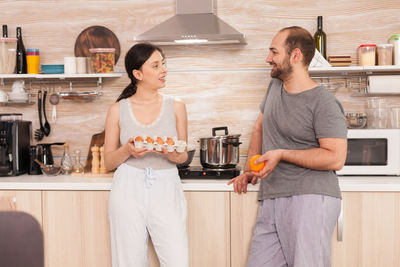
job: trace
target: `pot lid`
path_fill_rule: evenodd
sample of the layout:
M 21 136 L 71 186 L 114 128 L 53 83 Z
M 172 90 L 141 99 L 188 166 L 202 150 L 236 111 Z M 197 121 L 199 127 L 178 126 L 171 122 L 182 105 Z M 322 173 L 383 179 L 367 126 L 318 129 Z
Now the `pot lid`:
M 200 138 L 200 140 L 215 139 L 235 138 L 239 138 L 241 135 L 242 134 L 237 134 L 229 135 L 228 132 L 228 128 L 225 126 L 221 127 L 216 127 L 212 128 L 212 136 L 210 137 L 206 137 Z M 222 131 L 220 130 L 224 130 L 225 134 L 221 135 L 217 135 L 217 131 Z

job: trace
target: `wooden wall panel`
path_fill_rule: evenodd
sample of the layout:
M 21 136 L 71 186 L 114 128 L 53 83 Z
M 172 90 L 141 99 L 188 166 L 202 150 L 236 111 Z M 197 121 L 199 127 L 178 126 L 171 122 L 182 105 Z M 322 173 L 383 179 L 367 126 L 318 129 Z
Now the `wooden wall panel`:
M 267 86 L 269 79 L 268 67 L 265 62 L 269 44 L 275 33 L 284 26 L 298 25 L 304 27 L 312 33 L 316 30 L 316 16 L 324 15 L 324 28 L 328 38 L 328 54 L 349 54 L 356 61 L 356 48 L 362 43 L 385 43 L 392 34 L 399 33 L 400 22 L 398 18 L 400 7 L 396 0 L 380 1 L 369 0 L 353 1 L 336 0 L 329 2 L 321 0 L 305 1 L 268 1 L 222 0 L 213 2 L 218 16 L 247 36 L 248 45 L 173 46 L 163 47 L 167 57 L 169 72 L 167 86 L 162 92 L 181 97 L 187 105 L 189 119 L 190 145 L 198 148 L 197 140 L 201 137 L 210 136 L 212 126 L 228 125 L 231 133 L 242 133 L 241 156 L 246 154 L 252 126 L 258 114 L 258 106 Z M 122 0 L 112 1 L 89 0 L 83 1 L 48 1 L 0 1 L 1 23 L 9 25 L 9 36 L 15 36 L 15 27 L 22 26 L 25 48 L 40 48 L 41 64 L 55 64 L 63 62 L 63 57 L 73 55 L 75 40 L 81 31 L 92 25 L 102 25 L 112 30 L 118 36 L 121 46 L 121 56 L 116 67 L 116 72 L 124 72 L 123 59 L 128 49 L 134 44 L 133 37 L 147 30 L 172 16 L 175 11 L 175 0 L 133 1 Z M 104 128 L 104 122 L 108 106 L 113 103 L 128 81 L 126 75 L 119 79 L 104 79 L 103 96 L 92 102 L 61 101 L 57 108 L 59 117 L 56 124 L 52 124 L 52 134 L 42 142 L 67 141 L 71 144 L 71 150 L 80 149 L 85 157 L 91 136 Z M 346 109 L 365 109 L 365 98 L 353 97 L 351 91 L 343 88 L 336 93 Z M 33 129 L 38 129 L 37 109 L 34 105 L 26 107 L 0 106 L 0 112 L 22 112 L 25 119 L 33 120 Z M 397 105 L 399 97 L 387 99 Z M 61 156 L 61 149 L 55 149 L 55 155 Z M 47 111 L 51 114 L 51 105 L 48 104 Z M 12 84 L 6 83 L 6 91 Z

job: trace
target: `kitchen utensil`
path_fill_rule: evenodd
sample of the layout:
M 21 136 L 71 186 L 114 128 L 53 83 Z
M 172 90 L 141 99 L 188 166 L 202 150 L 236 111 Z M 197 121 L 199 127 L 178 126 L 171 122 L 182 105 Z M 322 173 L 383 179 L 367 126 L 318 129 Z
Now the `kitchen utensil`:
M 367 123 L 367 115 L 364 113 L 346 113 L 346 120 L 348 128 L 355 128 L 353 129 L 365 128 L 365 127 Z
M 39 161 L 40 160 L 34 159 L 35 162 L 40 165 L 42 172 L 46 175 L 50 175 L 54 176 L 59 174 L 61 170 L 61 168 L 60 166 L 50 165 L 46 165 Z
M 56 122 L 57 116 L 56 106 L 59 102 L 59 94 L 55 92 L 55 90 L 53 87 L 53 91 L 51 95 L 50 94 L 49 102 L 53 105 L 52 108 L 52 122 Z
M 62 142 L 57 142 L 53 143 L 45 143 L 37 144 L 37 146 L 41 146 L 42 148 L 43 159 L 43 163 L 46 165 L 53 165 L 54 163 L 54 162 L 51 150 L 51 146 L 56 145 L 64 145 L 64 143 Z
M 63 74 L 64 72 L 64 65 L 62 64 L 53 65 L 49 64 L 42 64 L 41 67 L 41 72 L 45 74 Z
M 45 104 L 46 102 L 47 91 L 45 89 L 43 97 L 43 113 L 45 121 L 44 126 L 44 133 L 47 137 L 50 134 L 51 128 L 49 123 L 47 119 L 46 112 Z
M 120 44 L 118 39 L 114 33 L 106 27 L 100 26 L 91 26 L 82 31 L 79 35 L 76 40 L 74 49 L 74 53 L 76 57 L 90 57 L 91 55 L 89 51 L 90 48 L 115 48 L 115 65 L 119 59 L 120 53 Z
M 91 148 L 95 145 L 99 147 L 103 146 L 104 144 L 105 134 L 105 130 L 102 131 L 102 132 L 94 134 L 91 139 L 90 146 L 89 144 L 89 149 L 87 155 L 86 163 L 84 168 L 84 172 L 87 173 L 91 172 L 92 165 L 92 161 L 93 157 L 92 155 Z
M 40 89 L 38 92 L 38 112 L 40 128 L 35 131 L 35 139 L 38 141 L 42 140 L 44 136 L 44 130 L 42 122 L 41 110 L 42 100 L 42 92 Z
M 186 161 L 180 164 L 177 164 L 177 167 L 180 168 L 185 168 L 189 167 L 189 166 L 192 161 L 196 150 L 194 148 L 193 150 L 189 150 L 187 151 L 188 157 Z
M 228 135 L 228 127 L 216 127 L 212 129 L 212 137 L 200 138 L 200 159 L 201 165 L 205 168 L 213 168 L 217 169 L 230 168 L 234 168 L 239 162 L 239 145 L 242 143 L 239 140 L 240 134 L 232 135 Z M 216 131 L 220 130 L 224 130 L 226 134 L 222 135 L 216 135 Z

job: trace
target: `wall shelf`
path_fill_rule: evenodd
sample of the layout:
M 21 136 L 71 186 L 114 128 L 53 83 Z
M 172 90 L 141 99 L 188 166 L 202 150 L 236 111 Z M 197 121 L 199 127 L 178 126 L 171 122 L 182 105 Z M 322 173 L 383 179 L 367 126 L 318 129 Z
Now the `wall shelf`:
M 122 73 L 92 73 L 88 74 L 0 74 L 0 79 L 28 79 L 26 78 L 35 79 L 59 79 L 61 80 L 73 78 L 111 78 L 116 77 L 114 78 L 122 77 Z
M 338 67 L 319 67 L 309 68 L 309 72 L 311 77 L 322 76 L 326 77 L 331 76 L 360 76 L 375 75 L 379 75 L 396 74 L 396 73 L 400 74 L 400 65 L 391 65 L 389 66 L 360 66 Z

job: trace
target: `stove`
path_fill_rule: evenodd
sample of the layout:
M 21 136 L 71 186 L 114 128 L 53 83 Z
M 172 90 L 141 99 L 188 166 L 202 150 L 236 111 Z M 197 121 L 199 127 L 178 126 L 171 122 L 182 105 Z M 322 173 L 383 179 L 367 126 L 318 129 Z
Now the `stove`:
M 240 173 L 240 168 L 238 167 L 226 169 L 212 169 L 204 168 L 200 166 L 190 166 L 186 168 L 179 169 L 179 175 L 181 179 L 230 179 L 235 177 L 239 175 Z

